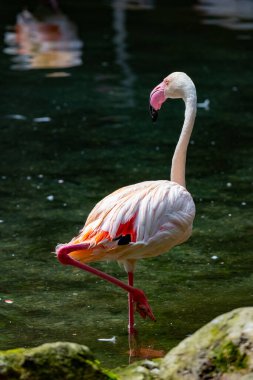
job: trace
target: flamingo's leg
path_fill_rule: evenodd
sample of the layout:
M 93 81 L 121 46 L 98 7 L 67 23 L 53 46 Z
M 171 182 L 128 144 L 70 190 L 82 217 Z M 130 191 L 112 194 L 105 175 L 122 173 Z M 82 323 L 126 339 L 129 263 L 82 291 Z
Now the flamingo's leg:
M 143 291 L 125 283 L 121 281 L 116 278 L 86 264 L 84 264 L 70 257 L 68 253 L 79 250 L 88 249 L 90 245 L 83 243 L 79 243 L 81 244 L 65 245 L 59 246 L 56 251 L 58 260 L 65 265 L 70 265 L 74 266 L 91 273 L 95 275 L 120 287 L 132 295 L 132 303 L 136 305 L 136 311 L 144 318 L 148 317 L 153 320 L 155 320 L 152 310 L 148 303 L 147 299 Z
M 129 292 L 128 295 L 128 305 L 129 319 L 128 330 L 130 335 L 134 335 L 137 332 L 134 327 L 134 302 L 133 298 L 132 293 Z M 134 273 L 132 272 L 128 272 L 128 285 L 132 287 L 133 287 L 134 279 Z

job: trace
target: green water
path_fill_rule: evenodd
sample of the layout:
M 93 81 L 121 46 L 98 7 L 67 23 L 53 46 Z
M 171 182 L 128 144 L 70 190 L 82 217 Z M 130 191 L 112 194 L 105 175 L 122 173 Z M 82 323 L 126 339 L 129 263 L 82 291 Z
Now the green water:
M 182 101 L 170 101 L 163 107 L 156 125 L 152 125 L 148 112 L 149 91 L 172 71 L 186 71 L 196 83 L 199 102 L 210 99 L 210 110 L 199 108 L 187 159 L 187 186 L 195 200 L 197 212 L 192 239 L 160 257 L 139 262 L 136 273 L 136 286 L 145 290 L 157 320 L 156 324 L 136 317 L 141 347 L 166 351 L 214 317 L 238 307 L 249 306 L 253 304 L 252 204 L 253 129 L 252 28 L 241 30 L 202 23 L 207 19 L 214 20 L 216 16 L 207 16 L 193 7 L 198 3 L 193 1 L 147 1 L 148 9 L 123 9 L 118 2 L 100 1 L 60 1 L 62 11 L 77 28 L 77 39 L 84 42 L 80 48 L 83 63 L 71 68 L 37 69 L 15 69 L 15 56 L 3 51 L 6 46 L 4 35 L 9 26 L 15 24 L 17 14 L 21 12 L 20 2 L 16 0 L 1 6 L 1 42 L 0 65 L 1 70 L 0 137 L 0 207 L 1 255 L 0 278 L 0 349 L 6 349 L 21 346 L 29 347 L 59 340 L 86 344 L 93 350 L 104 365 L 113 367 L 128 363 L 127 313 L 127 298 L 124 292 L 86 273 L 59 265 L 53 253 L 56 244 L 67 242 L 78 233 L 92 207 L 104 196 L 119 187 L 145 180 L 168 179 L 171 159 L 183 120 L 184 107 Z M 126 273 L 115 263 L 99 263 L 95 266 L 126 281 Z M 61 71 L 71 75 L 63 77 L 51 77 L 46 75 Z M 97 341 L 116 336 L 116 343 Z M 35 122 L 39 117 L 49 117 L 48 122 Z

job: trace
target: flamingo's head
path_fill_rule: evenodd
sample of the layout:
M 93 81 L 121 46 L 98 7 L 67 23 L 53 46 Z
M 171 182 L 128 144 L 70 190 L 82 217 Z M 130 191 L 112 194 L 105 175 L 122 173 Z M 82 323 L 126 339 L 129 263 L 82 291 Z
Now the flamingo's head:
M 181 98 L 185 101 L 191 94 L 195 94 L 195 88 L 194 84 L 188 75 L 182 72 L 174 72 L 166 77 L 160 84 L 153 89 L 150 95 L 150 111 L 153 122 L 154 120 L 155 122 L 158 116 L 158 111 L 167 98 L 178 99 L 176 98 Z

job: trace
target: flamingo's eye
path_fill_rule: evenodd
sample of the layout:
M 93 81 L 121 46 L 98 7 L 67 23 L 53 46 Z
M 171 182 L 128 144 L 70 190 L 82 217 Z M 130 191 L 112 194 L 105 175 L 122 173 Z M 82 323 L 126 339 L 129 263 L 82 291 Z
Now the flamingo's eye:
M 169 80 L 168 79 L 164 79 L 164 84 L 167 85 L 169 84 Z

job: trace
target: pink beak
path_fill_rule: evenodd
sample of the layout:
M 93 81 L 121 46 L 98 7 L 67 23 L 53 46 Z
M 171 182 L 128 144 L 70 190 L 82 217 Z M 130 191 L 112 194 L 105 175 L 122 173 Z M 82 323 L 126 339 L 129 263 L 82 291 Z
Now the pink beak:
M 165 100 L 166 100 L 164 92 L 164 84 L 162 81 L 160 84 L 153 89 L 150 95 L 150 111 L 153 122 L 154 120 L 155 122 L 158 116 L 158 112 L 157 112 L 161 107 Z

